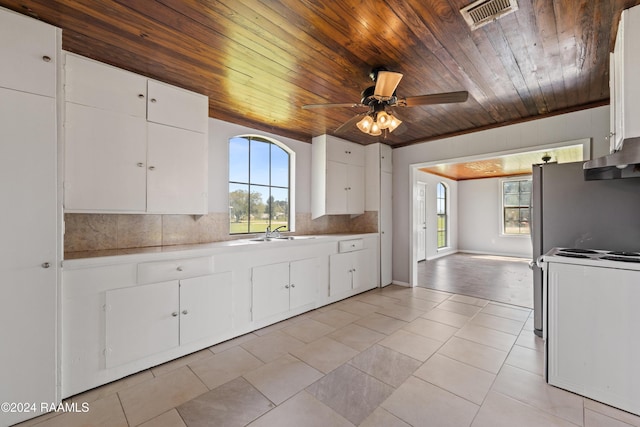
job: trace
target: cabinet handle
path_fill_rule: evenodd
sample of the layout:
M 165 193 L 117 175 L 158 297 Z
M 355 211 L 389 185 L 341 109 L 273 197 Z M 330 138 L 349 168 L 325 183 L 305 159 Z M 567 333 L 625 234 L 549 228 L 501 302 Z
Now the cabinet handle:
M 178 312 L 173 312 L 170 314 L 174 317 L 177 317 L 178 316 Z
M 42 55 L 42 60 L 45 62 L 49 62 L 51 61 L 51 57 L 46 55 L 44 55 L 43 57 Z
M 50 268 L 50 264 L 49 262 L 45 262 L 41 264 L 41 267 L 46 269 L 49 268 Z
M 349 190 L 351 190 L 351 187 L 346 188 Z
M 151 103 L 155 103 L 158 101 L 154 98 L 151 98 L 150 101 Z
M 183 271 L 183 267 L 182 266 L 178 266 L 176 270 L 180 272 Z
M 291 284 L 291 288 L 295 288 L 295 284 Z
M 186 309 L 182 311 L 183 316 L 184 315 L 187 315 L 188 313 L 188 312 Z
M 289 285 L 285 285 L 285 288 L 288 289 L 289 289 Z
M 344 190 L 347 191 L 348 189 L 349 188 L 345 187 Z
M 142 162 L 138 162 L 136 165 L 138 166 L 136 167 L 144 167 L 144 164 Z
M 142 99 L 146 97 L 145 96 L 144 94 L 138 94 L 138 98 Z
M 152 171 L 156 169 L 155 168 L 154 166 L 149 166 L 149 168 L 148 169 Z

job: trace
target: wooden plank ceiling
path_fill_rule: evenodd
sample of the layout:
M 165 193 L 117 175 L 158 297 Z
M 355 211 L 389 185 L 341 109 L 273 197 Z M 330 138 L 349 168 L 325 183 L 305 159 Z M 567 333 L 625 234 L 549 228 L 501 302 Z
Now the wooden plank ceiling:
M 612 49 L 620 12 L 640 0 L 518 0 L 519 11 L 472 32 L 458 11 L 471 0 L 221 0 L 0 0 L 0 5 L 63 28 L 63 49 L 210 96 L 210 117 L 309 142 L 318 134 L 330 133 L 365 108 L 301 109 L 301 105 L 314 103 L 359 102 L 361 91 L 372 84 L 367 74 L 378 65 L 405 74 L 396 92 L 400 97 L 464 90 L 471 95 L 466 103 L 399 108 L 395 111 L 405 123 L 384 139 L 363 134 L 353 126 L 338 136 L 363 144 L 381 141 L 396 147 L 466 132 L 608 103 L 608 52 Z

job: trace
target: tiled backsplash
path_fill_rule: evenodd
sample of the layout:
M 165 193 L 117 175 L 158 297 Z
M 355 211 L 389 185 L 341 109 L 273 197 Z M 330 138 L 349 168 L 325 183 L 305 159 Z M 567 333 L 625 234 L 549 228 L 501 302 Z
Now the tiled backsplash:
M 245 236 L 229 236 L 228 231 L 229 218 L 228 213 L 211 213 L 202 216 L 186 215 L 162 215 L 144 214 L 140 215 L 112 214 L 65 214 L 65 226 L 64 245 L 65 253 L 70 252 L 136 248 L 171 245 L 215 242 L 247 237 Z M 347 215 L 329 215 L 313 220 L 310 213 L 296 213 L 296 235 L 346 233 L 362 233 L 377 232 L 378 211 L 368 211 L 362 215 L 352 218 Z

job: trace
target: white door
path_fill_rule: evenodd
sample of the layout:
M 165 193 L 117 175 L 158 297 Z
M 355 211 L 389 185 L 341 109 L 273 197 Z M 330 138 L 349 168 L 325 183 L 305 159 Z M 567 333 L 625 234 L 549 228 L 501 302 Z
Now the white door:
M 317 298 L 319 279 L 319 262 L 317 258 L 313 258 L 296 261 L 290 263 L 290 309 L 293 309 L 314 303 Z
M 426 232 L 427 234 L 426 225 L 426 183 L 418 183 L 416 189 L 416 199 L 414 217 L 415 225 L 414 223 L 415 236 L 417 244 L 417 260 L 421 261 L 426 259 Z
M 216 274 L 180 280 L 180 345 L 206 338 L 212 339 L 216 337 L 221 337 L 230 332 L 233 326 L 232 321 L 233 291 L 232 272 L 225 272 Z
M 159 283 L 113 290 L 106 292 L 106 353 L 106 367 L 110 368 L 134 361 L 179 346 L 179 289 L 177 280 Z
M 257 321 L 268 317 L 287 312 L 289 309 L 289 262 L 280 263 L 256 267 L 252 268 L 252 320 Z
M 208 170 L 207 141 L 205 134 L 148 122 L 147 200 L 147 212 L 152 213 L 193 214 L 206 214 L 208 210 L 207 200 Z
M 392 283 L 392 216 L 392 173 L 388 172 L 381 172 L 381 192 L 380 223 L 381 227 L 380 246 L 380 276 L 381 286 L 385 286 Z
M 0 402 L 56 402 L 57 342 L 56 314 L 57 286 L 57 217 L 56 144 L 55 99 L 12 90 L 0 89 L 0 194 L 3 206 L 0 224 L 0 272 L 3 304 L 0 313 Z M 13 424 L 26 418 L 29 413 L 0 414 L 3 423 Z

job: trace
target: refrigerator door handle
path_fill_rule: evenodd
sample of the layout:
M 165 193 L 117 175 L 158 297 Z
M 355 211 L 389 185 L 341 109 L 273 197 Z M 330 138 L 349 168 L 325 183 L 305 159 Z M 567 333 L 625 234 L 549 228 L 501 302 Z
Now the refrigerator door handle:
M 529 269 L 533 270 L 535 267 L 537 265 L 535 260 L 531 260 L 528 264 Z

